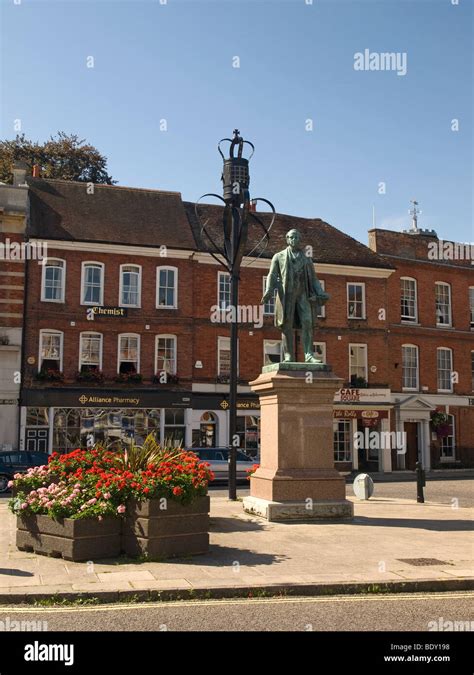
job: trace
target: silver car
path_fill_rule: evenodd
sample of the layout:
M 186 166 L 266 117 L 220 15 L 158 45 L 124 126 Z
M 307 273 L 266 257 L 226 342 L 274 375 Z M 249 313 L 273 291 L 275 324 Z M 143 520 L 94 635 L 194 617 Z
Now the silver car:
M 198 455 L 199 459 L 210 464 L 210 468 L 213 472 L 215 476 L 215 480 L 228 480 L 229 472 L 229 448 L 197 448 L 193 447 L 189 449 Z M 256 463 L 256 459 L 248 457 L 246 454 L 237 449 L 237 480 L 243 480 L 247 479 L 247 471 Z

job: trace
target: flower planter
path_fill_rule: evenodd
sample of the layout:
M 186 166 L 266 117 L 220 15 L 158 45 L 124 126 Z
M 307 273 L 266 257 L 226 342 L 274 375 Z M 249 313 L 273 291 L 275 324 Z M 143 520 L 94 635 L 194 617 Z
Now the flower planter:
M 66 519 L 55 520 L 45 515 L 30 515 L 17 518 L 17 524 L 16 545 L 19 550 L 29 551 L 54 557 L 61 557 L 67 560 L 74 561 L 91 560 L 118 556 L 120 552 L 121 536 L 121 518 L 106 517 L 101 521 L 94 519 Z
M 129 556 L 147 555 L 152 558 L 157 557 L 171 557 L 206 553 L 209 548 L 209 513 L 210 501 L 209 496 L 201 496 L 190 504 L 184 505 L 172 500 L 163 501 L 158 499 L 154 499 L 138 503 L 132 500 L 127 503 L 127 514 L 122 526 L 122 550 Z

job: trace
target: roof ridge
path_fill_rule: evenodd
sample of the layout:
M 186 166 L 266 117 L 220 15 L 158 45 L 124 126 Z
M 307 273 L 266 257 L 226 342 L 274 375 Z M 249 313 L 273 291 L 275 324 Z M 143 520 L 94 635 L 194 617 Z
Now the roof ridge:
M 182 196 L 180 191 L 162 190 L 155 188 L 142 188 L 130 186 L 112 185 L 101 183 L 93 183 L 94 187 L 103 188 L 112 188 L 116 189 L 140 192 L 148 192 Z M 76 181 L 61 179 L 41 178 L 36 178 L 28 177 L 33 181 L 52 183 L 58 183 L 77 186 L 89 184 L 85 181 Z

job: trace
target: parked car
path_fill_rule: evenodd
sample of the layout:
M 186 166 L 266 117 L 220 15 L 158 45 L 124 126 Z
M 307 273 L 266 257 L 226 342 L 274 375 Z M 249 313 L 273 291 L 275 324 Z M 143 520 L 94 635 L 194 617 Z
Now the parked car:
M 8 489 L 8 482 L 13 479 L 14 474 L 19 473 L 24 473 L 31 467 L 39 466 L 47 464 L 49 456 L 47 453 L 38 452 L 16 451 L 0 451 L 0 493 L 5 493 Z
M 196 453 L 201 460 L 209 463 L 212 470 L 215 476 L 215 480 L 228 480 L 229 472 L 229 449 L 224 447 L 214 448 L 197 448 L 193 447 L 188 449 Z M 237 480 L 245 480 L 247 477 L 247 470 L 251 468 L 255 462 L 255 459 L 249 457 L 240 450 L 237 450 Z

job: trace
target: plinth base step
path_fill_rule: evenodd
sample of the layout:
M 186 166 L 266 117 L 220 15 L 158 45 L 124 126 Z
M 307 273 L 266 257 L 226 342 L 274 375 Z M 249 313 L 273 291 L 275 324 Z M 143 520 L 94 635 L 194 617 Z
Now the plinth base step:
M 243 499 L 243 508 L 248 513 L 262 517 L 271 522 L 280 521 L 307 521 L 330 520 L 342 519 L 347 520 L 352 519 L 354 514 L 353 503 L 347 500 L 316 500 L 296 501 L 277 502 L 249 496 Z

